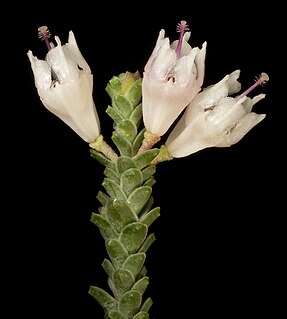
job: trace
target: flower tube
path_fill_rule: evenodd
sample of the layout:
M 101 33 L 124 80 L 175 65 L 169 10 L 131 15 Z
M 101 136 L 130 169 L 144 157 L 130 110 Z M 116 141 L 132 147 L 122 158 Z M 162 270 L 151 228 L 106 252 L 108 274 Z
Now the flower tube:
M 42 103 L 48 110 L 57 116 L 68 125 L 86 142 L 91 143 L 95 141 L 100 135 L 100 125 L 98 116 L 92 96 L 93 86 L 93 77 L 89 66 L 83 57 L 79 49 L 74 35 L 72 31 L 69 32 L 68 43 L 62 46 L 60 40 L 56 35 L 55 40 L 58 46 L 55 46 L 48 41 L 50 35 L 46 25 L 38 29 L 39 33 L 39 37 L 45 41 L 49 50 L 45 60 L 40 60 L 34 56 L 30 49 L 27 54 L 30 61 L 37 90 Z
M 252 111 L 253 105 L 265 97 L 265 94 L 260 94 L 252 98 L 245 96 L 259 84 L 263 84 L 269 79 L 267 73 L 262 73 L 253 86 L 238 96 L 230 97 L 231 94 L 237 93 L 241 88 L 241 84 L 237 81 L 241 71 L 237 70 L 232 73 L 224 77 L 221 81 L 214 85 L 208 87 L 198 94 L 190 103 L 186 109 L 182 117 L 171 132 L 166 141 L 165 145 L 171 157 L 184 157 L 208 147 L 227 147 L 233 145 L 243 138 L 244 135 L 265 118 L 266 114 L 258 114 Z
M 182 111 L 201 89 L 204 77 L 204 66 L 206 51 L 206 42 L 204 42 L 201 50 L 197 47 L 192 48 L 188 43 L 190 36 L 190 32 L 186 32 L 188 27 L 185 21 L 181 21 L 178 25 L 178 32 L 180 33 L 179 40 L 175 41 L 170 44 L 169 38 L 165 37 L 165 31 L 162 29 L 159 34 L 155 47 L 145 67 L 143 75 L 142 88 L 143 119 L 146 130 L 158 140 L 169 128 Z

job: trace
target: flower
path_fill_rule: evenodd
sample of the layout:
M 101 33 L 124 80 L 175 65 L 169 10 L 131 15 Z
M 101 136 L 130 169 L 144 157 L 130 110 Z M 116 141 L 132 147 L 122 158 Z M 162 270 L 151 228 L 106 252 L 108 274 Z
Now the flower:
M 160 31 L 155 47 L 144 69 L 143 75 L 142 88 L 143 121 L 146 129 L 155 135 L 162 136 L 168 129 L 182 111 L 200 90 L 203 83 L 204 75 L 204 66 L 206 50 L 206 41 L 203 45 L 201 50 L 197 47 L 193 48 L 187 43 L 190 37 L 190 32 L 185 32 L 188 28 L 185 21 L 181 21 L 177 28 L 180 33 L 179 40 L 175 41 L 170 44 L 169 38 L 165 38 L 165 29 Z
M 57 46 L 55 47 L 48 42 L 49 32 L 46 27 L 39 27 L 39 37 L 45 40 L 49 50 L 45 60 L 40 60 L 34 56 L 30 49 L 27 54 L 30 61 L 37 90 L 43 105 L 68 125 L 85 141 L 89 143 L 94 142 L 100 134 L 100 125 L 98 116 L 92 96 L 93 84 L 93 77 L 89 66 L 83 57 L 79 49 L 72 31 L 69 32 L 68 43 L 62 46 L 59 38 L 56 35 L 55 39 Z
M 266 114 L 257 114 L 252 111 L 253 105 L 265 97 L 265 94 L 260 94 L 251 99 L 245 95 L 260 84 L 264 84 L 268 79 L 267 73 L 262 73 L 253 86 L 238 96 L 234 97 L 228 96 L 238 92 L 241 88 L 241 84 L 237 80 L 240 74 L 239 69 L 232 73 L 224 77 L 221 81 L 214 85 L 208 87 L 198 94 L 191 102 L 186 109 L 184 113 L 168 137 L 165 144 L 171 156 L 177 158 L 187 156 L 202 149 L 210 147 L 228 147 L 236 143 L 243 138 L 244 135 L 265 118 Z

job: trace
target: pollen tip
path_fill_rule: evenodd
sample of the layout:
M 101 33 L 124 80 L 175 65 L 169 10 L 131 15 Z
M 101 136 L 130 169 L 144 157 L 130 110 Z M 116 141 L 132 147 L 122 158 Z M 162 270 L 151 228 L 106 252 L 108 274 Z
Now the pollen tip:
M 260 85 L 262 85 L 267 84 L 265 83 L 269 81 L 269 76 L 266 74 L 268 73 L 262 72 L 257 80 L 259 81 Z
M 47 26 L 42 26 L 38 28 L 38 37 L 42 40 L 44 40 L 50 37 L 51 34 L 50 31 L 49 31 Z
M 177 24 L 177 32 L 185 32 L 189 30 L 189 27 L 186 21 L 185 20 L 181 20 L 180 23 Z

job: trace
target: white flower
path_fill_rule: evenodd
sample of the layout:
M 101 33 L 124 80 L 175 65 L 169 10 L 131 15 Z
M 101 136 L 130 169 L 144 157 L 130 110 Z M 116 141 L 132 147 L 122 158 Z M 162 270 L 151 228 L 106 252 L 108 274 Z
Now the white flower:
M 89 143 L 94 142 L 100 134 L 100 127 L 98 115 L 95 106 L 92 95 L 93 85 L 93 77 L 89 66 L 83 57 L 77 45 L 73 32 L 69 31 L 68 43 L 62 46 L 59 38 L 55 37 L 57 46 L 50 49 L 46 56 L 46 60 L 40 60 L 32 54 L 31 49 L 27 54 L 30 61 L 35 81 L 35 85 L 43 105 L 67 124 L 85 141 Z
M 204 77 L 204 67 L 206 51 L 206 41 L 200 50 L 198 47 L 192 48 L 187 42 L 190 36 L 190 32 L 183 33 L 188 28 L 184 20 L 178 26 L 181 32 L 180 39 L 170 44 L 169 38 L 165 38 L 165 31 L 162 29 L 159 34 L 155 47 L 145 67 L 143 75 L 142 89 L 143 120 L 146 129 L 155 135 L 162 136 L 169 128 L 178 116 L 188 104 L 201 89 Z
M 176 158 L 187 156 L 202 149 L 210 147 L 227 147 L 236 143 L 249 131 L 256 125 L 265 118 L 266 114 L 257 114 L 252 111 L 254 104 L 264 98 L 265 94 L 260 94 L 251 99 L 244 94 L 234 97 L 227 96 L 236 93 L 241 89 L 241 85 L 237 80 L 241 71 L 237 70 L 232 73 L 224 77 L 221 81 L 214 85 L 206 88 L 195 97 L 188 106 L 177 124 L 168 137 L 165 144 L 171 156 Z M 264 79 L 257 80 L 258 84 L 268 80 L 268 76 L 264 73 Z M 247 89 L 246 93 L 251 91 Z

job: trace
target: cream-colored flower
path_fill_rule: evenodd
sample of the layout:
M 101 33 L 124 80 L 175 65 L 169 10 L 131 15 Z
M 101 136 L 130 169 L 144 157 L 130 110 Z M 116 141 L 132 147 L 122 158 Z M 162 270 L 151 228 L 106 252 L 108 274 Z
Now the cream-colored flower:
M 170 44 L 170 39 L 165 37 L 165 29 L 160 31 L 155 47 L 145 67 L 143 75 L 142 89 L 143 120 L 146 129 L 156 136 L 163 136 L 178 116 L 200 90 L 203 83 L 204 75 L 206 48 L 206 42 L 203 43 L 202 50 L 197 47 L 192 48 L 188 43 L 190 36 L 190 32 L 184 32 L 188 29 L 185 21 L 181 21 L 177 28 L 180 33 L 180 39 Z
M 40 98 L 44 106 L 67 124 L 85 141 L 89 143 L 94 142 L 100 134 L 100 125 L 98 116 L 92 96 L 93 86 L 93 77 L 89 66 L 83 57 L 79 49 L 72 31 L 69 31 L 68 43 L 62 46 L 60 40 L 56 35 L 55 40 L 58 46 L 51 46 L 45 60 L 40 60 L 34 56 L 30 49 L 27 54 L 30 61 L 35 80 L 35 84 Z
M 239 91 L 241 86 L 237 79 L 241 72 L 237 70 L 226 76 L 216 84 L 206 88 L 195 97 L 188 106 L 177 124 L 168 137 L 165 144 L 171 156 L 176 158 L 186 156 L 208 147 L 228 147 L 238 142 L 248 132 L 256 125 L 265 118 L 266 114 L 257 114 L 252 111 L 253 105 L 265 97 L 265 94 L 260 94 L 251 99 L 245 95 L 251 91 L 249 90 L 238 96 L 234 97 L 229 96 Z M 268 75 L 262 72 L 262 78 L 258 79 L 256 85 L 261 84 L 268 80 Z

